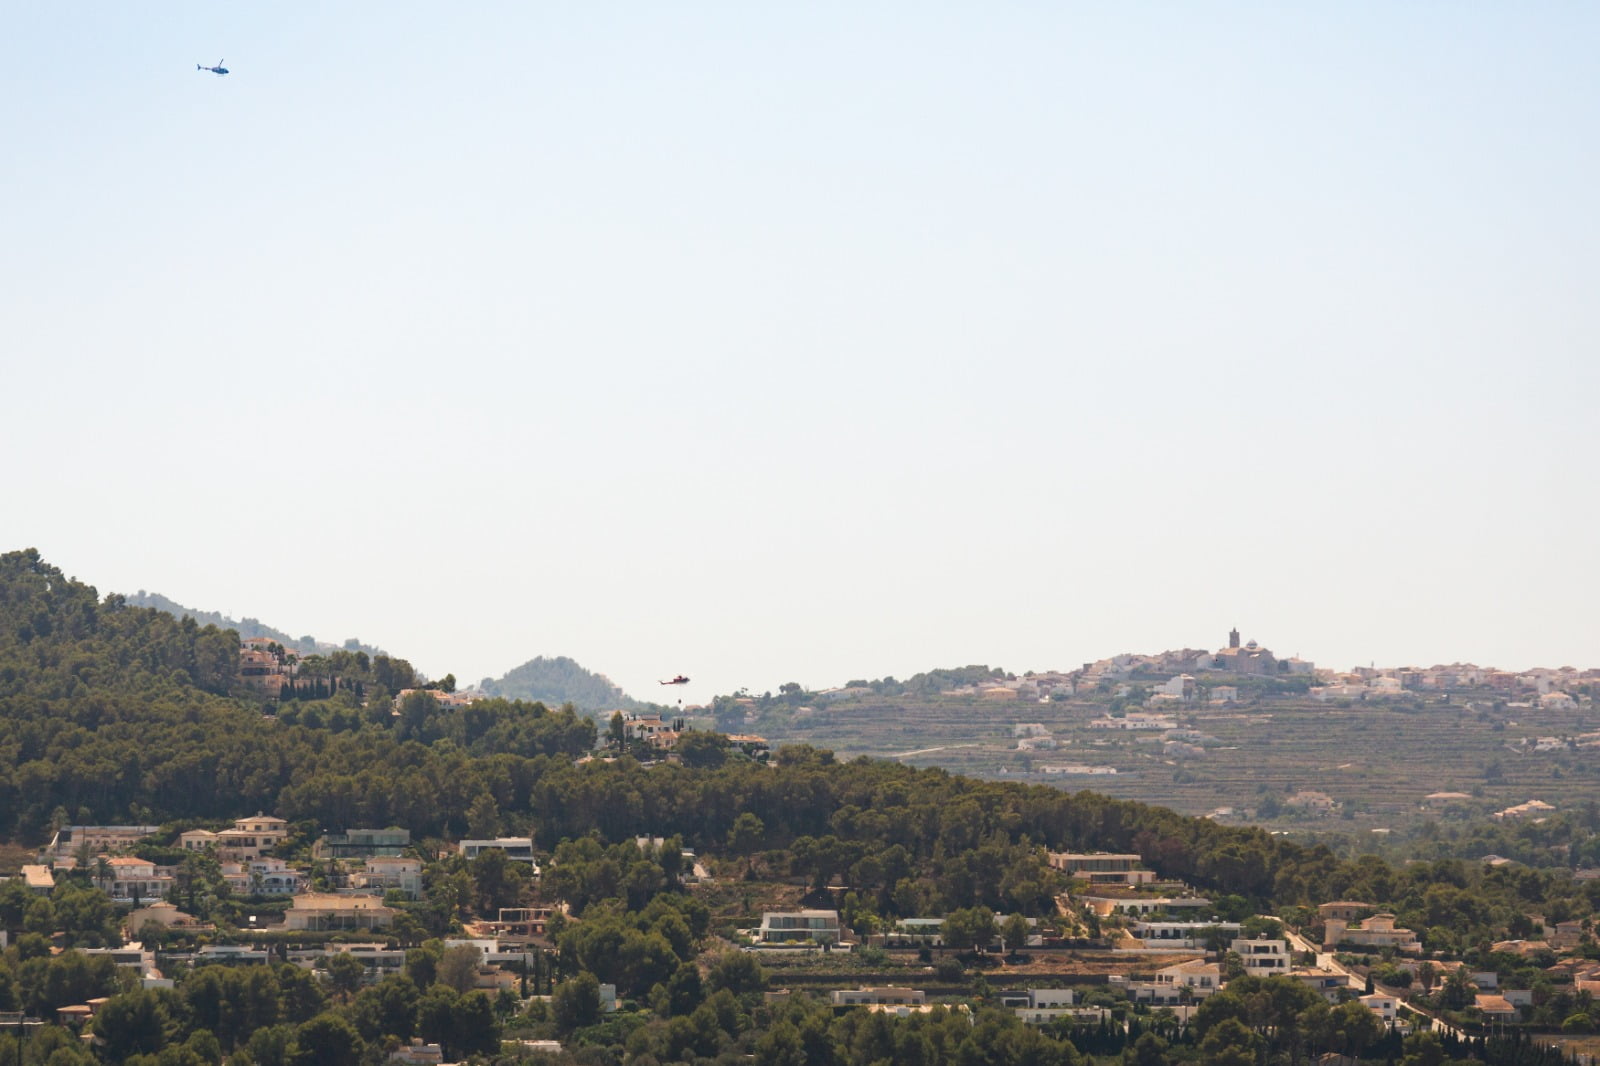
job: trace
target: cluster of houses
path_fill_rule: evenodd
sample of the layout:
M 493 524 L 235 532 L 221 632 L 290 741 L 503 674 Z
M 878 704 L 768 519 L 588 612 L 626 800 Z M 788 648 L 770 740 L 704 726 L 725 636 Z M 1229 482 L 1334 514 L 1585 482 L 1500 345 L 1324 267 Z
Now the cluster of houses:
M 1073 879 L 1072 903 L 1117 927 L 1106 937 L 1114 954 L 1128 958 L 1130 967 L 1103 980 L 1138 1006 L 1170 1009 L 1184 1021 L 1203 1000 L 1226 986 L 1228 970 L 1221 961 L 1225 955 L 1237 961 L 1240 972 L 1252 976 L 1282 976 L 1301 982 L 1331 1002 L 1357 998 L 1387 1026 L 1406 1027 L 1398 997 L 1379 991 L 1362 995 L 1362 983 L 1330 961 L 1332 951 L 1392 951 L 1402 958 L 1419 956 L 1421 947 L 1415 932 L 1397 926 L 1395 917 L 1358 901 L 1335 901 L 1318 908 L 1321 948 L 1292 935 L 1271 937 L 1246 935 L 1241 923 L 1216 919 L 1212 902 L 1144 867 L 1138 855 L 1107 853 L 1051 853 L 1050 863 Z M 849 939 L 835 910 L 765 912 L 759 927 L 750 931 L 752 950 L 848 946 Z M 1085 987 L 1033 988 L 1000 992 L 1001 1002 L 1030 1024 L 1045 1024 L 1066 1017 L 1093 1022 L 1108 1017 L 1105 1006 L 1084 1004 Z M 835 1009 L 861 1008 L 903 1015 L 930 1009 L 926 991 L 899 987 L 872 987 L 832 992 Z M 943 947 L 944 919 L 907 917 L 871 940 L 890 947 Z M 1028 940 L 1033 947 L 1053 942 L 1035 933 Z M 1307 965 L 1296 962 L 1310 954 L 1320 961 Z
M 329 942 L 314 948 L 292 949 L 277 956 L 263 948 L 240 945 L 206 944 L 188 953 L 163 953 L 162 962 L 193 966 L 213 964 L 266 965 L 280 959 L 318 974 L 326 974 L 330 958 L 343 955 L 361 962 L 366 983 L 404 972 L 406 951 L 383 942 Z M 472 973 L 474 989 L 491 992 L 519 990 L 519 983 L 535 964 L 535 952 L 529 945 L 470 936 L 444 939 L 441 946 L 446 950 L 467 948 L 475 952 L 477 965 Z M 85 948 L 77 950 L 88 956 L 107 956 L 116 964 L 140 974 L 142 988 L 172 988 L 176 982 L 158 970 L 156 954 L 135 944 L 119 948 Z M 391 1054 L 388 1061 L 403 1063 L 443 1063 L 441 1046 L 416 1039 Z M 57 1021 L 76 1026 L 91 1019 L 108 1000 L 103 997 L 57 1009 Z M 599 1010 L 612 1014 L 620 1008 L 615 985 L 602 982 L 599 986 Z M 528 1051 L 560 1052 L 560 1045 L 555 1041 L 522 1041 Z
M 1424 668 L 1402 667 L 1391 668 L 1359 667 L 1347 672 L 1318 671 L 1316 676 L 1320 684 L 1310 690 L 1311 697 L 1320 700 L 1366 700 L 1396 697 L 1407 692 L 1448 692 L 1481 691 L 1509 699 L 1537 703 L 1542 710 L 1573 710 L 1587 697 L 1585 690 L 1600 683 L 1600 669 L 1536 668 L 1521 672 L 1505 671 L 1465 664 L 1450 664 Z
M 1360 982 L 1332 960 L 1335 952 L 1381 952 L 1403 966 L 1418 967 L 1422 950 L 1417 933 L 1397 925 L 1396 916 L 1355 900 L 1328 901 L 1317 909 L 1318 946 L 1295 934 L 1251 936 L 1243 923 L 1219 919 L 1212 902 L 1180 882 L 1163 879 L 1132 853 L 1055 852 L 1048 861 L 1072 882 L 1068 901 L 1101 926 L 1112 954 L 1128 958 L 1129 966 L 1104 980 L 1134 1005 L 1173 1010 L 1181 1020 L 1226 984 L 1230 972 L 1298 980 L 1332 1002 L 1356 997 L 1387 1025 L 1405 1028 L 1400 999 L 1381 990 L 1360 996 Z M 289 904 L 265 930 L 380 933 L 392 924 L 400 910 L 385 900 L 390 892 L 411 900 L 421 896 L 421 861 L 409 855 L 410 835 L 403 829 L 354 829 L 322 835 L 311 848 L 322 879 L 312 891 L 308 872 L 270 853 L 290 836 L 285 820 L 259 813 L 220 830 L 194 829 L 179 835 L 178 849 L 216 857 L 229 884 L 245 895 L 287 897 Z M 127 854 L 156 830 L 156 826 L 64 826 L 21 874 L 30 890 L 49 892 L 60 870 L 84 869 L 113 899 L 127 906 L 128 947 L 99 950 L 138 972 L 147 986 L 169 985 L 153 955 L 135 942 L 151 922 L 166 929 L 205 929 L 178 907 L 183 891 L 178 870 Z M 515 907 L 468 926 L 445 946 L 477 951 L 476 988 L 515 990 L 556 913 L 551 907 Z M 828 949 L 854 946 L 836 910 L 768 911 L 749 935 L 752 949 Z M 1000 993 L 1002 1002 L 1028 1023 L 1105 1020 L 1104 1003 L 1083 1002 L 1083 987 L 1034 987 Z M 368 981 L 402 971 L 406 953 L 375 937 L 371 942 L 329 943 L 288 952 L 288 960 L 315 970 L 341 952 L 359 960 Z M 833 991 L 835 1009 L 866 1009 L 902 1015 L 930 1009 L 926 991 L 898 986 Z M 1478 1011 L 1485 1020 L 1514 1020 L 1532 1000 L 1528 990 L 1499 988 L 1494 973 L 1472 974 Z M 941 918 L 906 918 L 874 937 L 884 945 L 941 947 L 946 923 Z M 274 956 L 262 947 L 205 943 L 179 959 L 189 963 L 268 963 Z M 1548 941 L 1496 943 L 1493 950 L 1520 953 L 1577 947 L 1590 937 L 1579 921 L 1548 925 Z M 495 850 L 538 871 L 531 838 L 506 837 L 460 841 L 461 854 L 471 859 Z M 1589 970 L 1573 975 L 1580 990 L 1600 994 L 1600 964 L 1582 960 Z M 1030 922 L 1029 946 L 1053 944 Z M 601 989 L 607 1008 L 616 1009 L 615 988 Z M 94 1003 L 70 1008 L 92 1012 Z
M 311 848 L 320 876 L 314 891 L 309 870 L 270 854 L 291 832 L 283 819 L 259 813 L 220 830 L 195 829 L 179 834 L 177 849 L 215 858 L 230 889 L 243 896 L 287 898 L 287 907 L 265 908 L 250 920 L 252 930 L 313 933 L 346 932 L 382 934 L 401 914 L 393 895 L 409 901 L 423 897 L 422 860 L 410 854 L 410 833 L 403 829 L 355 829 L 322 835 Z M 62 871 L 81 870 L 126 911 L 122 921 L 125 947 L 84 950 L 136 971 L 145 987 L 172 987 L 173 981 L 162 973 L 154 952 L 145 948 L 150 928 L 206 933 L 214 927 L 179 908 L 190 887 L 182 865 L 168 866 L 129 854 L 159 829 L 148 825 L 73 826 L 63 826 L 40 852 L 39 862 L 23 865 L 19 876 L 30 891 L 48 896 Z M 445 947 L 470 947 L 480 954 L 472 986 L 486 990 L 515 989 L 533 964 L 536 945 L 544 947 L 553 907 L 502 908 L 495 919 L 466 924 L 463 936 L 446 940 Z M 278 957 L 316 971 L 332 955 L 346 954 L 362 963 L 366 982 L 403 971 L 406 951 L 376 938 L 373 942 L 330 942 L 274 954 L 262 946 L 204 943 L 188 952 L 163 952 L 160 965 L 267 964 Z M 462 840 L 457 847 L 467 859 L 495 850 L 539 873 L 531 837 Z M 63 1007 L 60 1021 L 87 1021 L 103 1000 Z M 616 1010 L 616 988 L 601 985 L 602 1008 Z M 426 1048 L 406 1051 L 423 1057 L 403 1061 L 428 1061 Z
M 1573 735 L 1559 736 L 1531 736 L 1523 738 L 1520 747 L 1523 752 L 1533 754 L 1590 750 L 1600 747 L 1600 732 L 1591 731 Z M 1566 693 L 1552 693 L 1540 700 L 1542 705 L 1549 706 L 1552 697 L 1559 696 L 1571 699 Z
M 1118 716 L 1108 715 L 1088 721 L 1087 726 L 1092 729 L 1141 733 L 1141 740 L 1146 734 L 1161 742 L 1163 754 L 1175 757 L 1204 757 L 1206 744 L 1216 744 L 1216 739 L 1191 728 L 1180 727 L 1176 720 L 1165 714 L 1136 711 Z M 1056 750 L 1059 742 L 1042 723 L 1018 723 L 1012 727 L 1017 751 L 1030 752 Z
M 256 932 L 384 933 L 401 914 L 397 901 L 423 898 L 423 861 L 412 853 L 410 832 L 401 828 L 355 828 L 321 835 L 311 846 L 311 864 L 296 865 L 269 853 L 288 838 L 291 827 L 281 818 L 259 813 L 220 830 L 193 829 L 179 834 L 176 850 L 213 857 L 232 893 L 252 897 L 280 897 L 287 906 L 264 908 L 249 923 Z M 117 963 L 137 967 L 149 985 L 171 984 L 155 968 L 154 956 L 138 947 L 152 923 L 165 931 L 211 932 L 214 927 L 179 908 L 194 886 L 185 864 L 165 865 L 129 853 L 160 829 L 149 825 L 63 826 L 40 852 L 39 862 L 23 865 L 19 876 L 31 891 L 46 896 L 56 888 L 56 874 L 80 869 L 125 912 L 121 925 L 129 947 L 115 950 Z M 475 986 L 490 990 L 512 986 L 532 957 L 533 945 L 546 946 L 555 907 L 502 907 L 494 918 L 465 924 L 466 938 L 445 945 L 469 944 L 483 952 Z M 329 943 L 288 957 L 307 966 L 332 953 L 348 953 L 362 961 L 369 981 L 400 970 L 406 953 L 381 943 Z M 527 868 L 534 879 L 541 874 L 531 837 L 463 839 L 455 847 L 469 861 L 494 851 Z M 207 944 L 188 954 L 163 955 L 187 963 L 270 961 L 267 949 L 237 945 Z M 684 851 L 695 881 L 706 875 L 692 852 Z M 661 838 L 638 838 L 639 847 L 662 846 Z
M 1521 672 L 1504 671 L 1464 664 L 1440 665 L 1429 667 L 1358 667 L 1348 671 L 1317 669 L 1313 663 L 1298 658 L 1280 659 L 1253 641 L 1241 645 L 1237 629 L 1231 632 L 1228 646 L 1213 653 L 1187 649 L 1152 655 L 1121 655 L 1086 665 L 1076 679 L 1081 690 L 1107 682 L 1122 682 L 1137 676 L 1167 678 L 1146 690 L 1150 706 L 1190 704 L 1203 698 L 1214 706 L 1238 702 L 1240 688 L 1223 682 L 1227 674 L 1239 677 L 1308 677 L 1316 682 L 1307 693 L 1317 701 L 1359 701 L 1397 698 L 1412 692 L 1457 692 L 1477 690 L 1537 704 L 1541 710 L 1576 710 L 1590 688 L 1600 684 L 1600 669 L 1537 668 Z M 1600 735 L 1578 739 L 1600 747 Z M 1119 686 L 1114 691 L 1125 695 L 1133 690 Z
M 289 906 L 281 912 L 283 930 L 316 932 L 383 929 L 392 923 L 398 911 L 384 902 L 391 892 L 408 901 L 422 898 L 422 860 L 409 854 L 411 833 L 403 828 L 357 829 L 323 835 L 312 847 L 313 861 L 328 863 L 322 874 L 327 891 L 313 891 L 309 867 L 297 867 L 269 853 L 289 836 L 289 825 L 281 818 L 258 813 L 222 830 L 193 829 L 180 834 L 176 845 L 181 851 L 207 854 L 217 859 L 222 877 L 232 892 L 241 896 L 289 898 Z M 54 889 L 56 872 L 81 868 L 117 903 L 131 907 L 128 928 L 135 933 L 149 920 L 171 928 L 197 924 L 169 901 L 184 894 L 180 865 L 163 865 L 128 853 L 159 829 L 151 825 L 63 826 L 41 852 L 39 863 L 22 866 L 21 874 L 30 889 L 45 895 Z M 539 872 L 529 836 L 462 840 L 457 847 L 470 859 L 490 850 L 502 851 L 508 859 L 529 865 L 535 877 Z
M 1238 629 L 1229 632 L 1227 645 L 1214 651 L 1189 648 L 1150 654 L 1121 654 L 1084 665 L 1075 678 L 1080 689 L 1129 680 L 1137 676 L 1164 676 L 1182 679 L 1160 691 L 1169 698 L 1188 700 L 1196 698 L 1196 676 L 1274 677 L 1315 675 L 1314 663 L 1294 657 L 1281 659 L 1255 641 L 1242 641 Z M 1213 689 L 1212 700 L 1219 702 L 1218 693 Z
M 292 685 L 301 672 L 298 658 L 269 637 L 241 639 L 239 673 L 241 683 L 271 698 L 278 698 L 285 687 Z M 666 719 L 657 714 L 627 713 L 624 717 L 626 731 L 629 738 L 664 756 L 669 756 L 686 731 L 685 720 L 681 717 Z M 397 703 L 419 692 L 429 695 L 445 710 L 460 710 L 486 697 L 483 691 L 473 688 L 449 692 L 434 688 L 408 688 L 396 693 Z M 726 734 L 733 747 L 758 760 L 764 760 L 770 753 L 769 745 L 763 737 L 751 734 Z
M 1530 799 L 1491 813 L 1494 819 L 1507 822 L 1526 821 L 1538 823 L 1557 811 L 1556 806 L 1539 799 Z M 1436 791 L 1425 796 L 1422 803 L 1425 808 L 1444 809 L 1454 805 L 1475 802 L 1475 797 L 1468 793 L 1456 791 Z M 1500 866 L 1511 860 L 1502 860 L 1497 856 L 1485 856 L 1484 861 Z
M 1133 711 L 1118 715 L 1106 715 L 1089 721 L 1087 725 L 1089 729 L 1136 733 L 1141 741 L 1148 740 L 1160 743 L 1163 755 L 1172 758 L 1204 758 L 1207 745 L 1215 745 L 1217 739 L 1190 727 L 1180 726 L 1176 720 L 1166 713 L 1149 711 Z
M 1199 956 L 1167 963 L 1148 975 L 1113 976 L 1110 981 L 1136 1003 L 1172 1009 L 1181 1016 L 1226 984 L 1223 965 L 1206 957 L 1231 954 L 1247 976 L 1282 976 L 1297 980 L 1331 1001 L 1357 997 L 1387 1025 L 1403 1024 L 1398 1016 L 1399 1000 L 1380 992 L 1364 995 L 1352 977 L 1329 961 L 1335 949 L 1371 951 L 1391 949 L 1405 956 L 1421 953 L 1416 933 L 1396 926 L 1394 916 L 1353 901 L 1332 902 L 1319 908 L 1318 922 L 1323 934 L 1321 952 L 1299 938 L 1246 936 L 1241 923 L 1217 919 L 1212 902 L 1180 882 L 1163 881 L 1144 867 L 1137 854 L 1085 853 L 1051 853 L 1050 864 L 1074 880 L 1073 902 L 1099 919 L 1117 926 L 1109 935 L 1115 953 L 1164 959 L 1192 951 Z M 1309 965 L 1295 963 L 1298 955 L 1317 959 Z
M 1286 976 L 1302 982 L 1330 1000 L 1356 998 L 1374 1012 L 1384 1024 L 1405 1027 L 1401 998 L 1382 989 L 1357 996 L 1359 982 L 1333 959 L 1340 953 L 1381 954 L 1415 977 L 1421 974 L 1423 950 L 1418 933 L 1398 925 L 1396 916 L 1362 901 L 1338 900 L 1319 905 L 1312 933 L 1320 932 L 1320 946 L 1299 937 L 1245 938 L 1238 924 L 1200 916 L 1210 907 L 1208 899 L 1173 892 L 1172 886 L 1145 878 L 1135 855 L 1061 855 L 1052 860 L 1081 883 L 1076 900 L 1102 917 L 1121 917 L 1124 926 L 1113 949 L 1134 954 L 1169 954 L 1180 950 L 1221 951 L 1224 942 L 1247 974 Z M 1147 978 L 1112 978 L 1136 1002 L 1158 1005 L 1193 1004 L 1223 985 L 1217 963 L 1201 958 L 1168 965 Z M 1501 988 L 1496 972 L 1468 972 L 1476 1012 L 1486 1023 L 1515 1022 L 1534 1003 L 1531 989 Z M 1581 921 L 1550 923 L 1535 915 L 1532 922 L 1547 930 L 1546 940 L 1493 943 L 1492 951 L 1529 957 L 1549 951 L 1571 951 L 1585 944 L 1591 934 Z M 1578 956 L 1556 965 L 1569 971 L 1576 991 L 1600 994 L 1600 963 Z M 1436 960 L 1425 963 L 1438 975 L 1465 968 L 1463 964 Z M 1315 964 L 1296 965 L 1296 956 L 1314 958 Z M 1197 916 L 1183 921 L 1177 916 L 1192 909 Z
M 960 687 L 949 690 L 948 695 L 974 695 L 982 699 L 1002 701 L 1017 700 L 1046 702 L 1057 696 L 1064 697 L 1072 695 L 1076 690 L 1074 678 L 1070 673 L 1051 671 L 1040 673 L 1029 673 L 1020 677 L 986 680 L 973 685 Z

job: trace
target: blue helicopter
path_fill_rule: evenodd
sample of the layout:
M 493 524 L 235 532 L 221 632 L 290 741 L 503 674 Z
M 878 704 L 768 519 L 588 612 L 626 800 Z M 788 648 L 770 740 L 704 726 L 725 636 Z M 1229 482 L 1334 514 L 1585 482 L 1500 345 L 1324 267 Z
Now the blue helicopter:
M 212 72 L 219 76 L 227 75 L 229 71 L 223 64 L 224 60 L 219 60 L 218 64 L 213 67 L 209 67 L 197 64 L 197 70 L 204 70 Z

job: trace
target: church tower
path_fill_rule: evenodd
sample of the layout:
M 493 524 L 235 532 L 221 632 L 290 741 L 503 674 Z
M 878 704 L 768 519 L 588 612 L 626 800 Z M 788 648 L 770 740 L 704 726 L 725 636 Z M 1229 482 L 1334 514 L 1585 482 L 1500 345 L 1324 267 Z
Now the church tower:
M 1240 647 L 1240 634 L 1236 627 L 1230 631 L 1229 638 L 1229 648 L 1236 649 Z

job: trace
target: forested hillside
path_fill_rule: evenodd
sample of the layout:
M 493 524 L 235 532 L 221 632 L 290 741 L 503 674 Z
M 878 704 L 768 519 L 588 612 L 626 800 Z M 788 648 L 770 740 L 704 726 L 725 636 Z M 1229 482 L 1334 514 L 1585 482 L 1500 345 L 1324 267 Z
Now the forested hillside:
M 570 703 L 585 711 L 607 711 L 640 707 L 641 702 L 628 696 L 605 676 L 589 671 L 572 659 L 564 656 L 550 657 L 539 656 L 522 664 L 498 679 L 484 678 L 479 689 L 492 696 L 559 704 Z
M 544 848 L 595 830 L 611 841 L 642 834 L 681 835 L 692 846 L 720 850 L 743 816 L 745 848 L 798 848 L 795 858 L 822 881 L 850 869 L 888 894 L 902 878 L 925 871 L 947 904 L 1045 905 L 1036 862 L 1019 860 L 1032 847 L 1138 850 L 1163 873 L 1220 892 L 1301 904 L 1349 883 L 1330 854 L 1265 834 L 1090 793 L 989 782 L 877 761 L 835 762 L 831 754 L 796 745 L 780 751 L 775 768 L 731 759 L 717 767 L 644 766 L 632 760 L 574 762 L 595 745 L 595 725 L 570 709 L 497 698 L 448 712 L 422 693 L 396 707 L 382 692 L 364 706 L 349 689 L 269 715 L 252 697 L 230 696 L 238 640 L 229 632 L 107 598 L 27 551 L 0 556 L 0 829 L 12 840 L 37 843 L 57 823 L 155 822 L 232 817 L 263 810 L 328 826 L 401 824 L 420 836 L 463 835 L 473 808 L 494 810 L 497 825 L 531 832 Z
M 978 780 L 881 761 L 837 762 L 830 753 L 799 745 L 781 749 L 773 767 L 720 756 L 697 765 L 644 765 L 631 759 L 576 761 L 595 746 L 596 725 L 570 708 L 496 698 L 450 712 L 424 691 L 396 704 L 381 685 L 364 700 L 342 686 L 328 698 L 291 702 L 274 715 L 256 697 L 232 693 L 238 642 L 233 633 L 107 598 L 27 551 L 0 555 L 0 832 L 14 842 L 38 844 L 55 825 L 219 819 L 266 811 L 328 827 L 404 824 L 419 838 L 514 830 L 532 834 L 543 849 L 595 831 L 606 841 L 677 834 L 696 849 L 775 852 L 821 885 L 841 874 L 893 914 L 983 904 L 1034 913 L 1050 905 L 1050 882 L 1040 848 L 1136 851 L 1165 876 L 1284 907 L 1355 892 L 1393 899 L 1401 878 L 1372 858 L 1353 862 L 1261 832 L 1090 793 Z M 1438 876 L 1462 888 L 1468 879 L 1458 871 Z M 1446 924 L 1435 905 L 1423 927 Z M 1524 884 L 1528 898 L 1542 897 L 1544 889 Z
M 880 762 L 835 763 L 830 754 L 799 747 L 783 750 L 775 768 L 731 760 L 718 768 L 644 767 L 630 759 L 576 764 L 573 758 L 594 746 L 594 725 L 571 710 L 517 701 L 483 701 L 461 712 L 444 712 L 425 693 L 396 709 L 382 694 L 365 705 L 348 689 L 270 717 L 254 699 L 229 696 L 238 641 L 232 633 L 98 594 L 27 551 L 0 556 L 0 827 L 13 841 L 38 842 L 59 822 L 106 823 L 233 817 L 263 810 L 328 826 L 403 824 L 419 836 L 462 835 L 475 806 L 498 826 L 531 831 L 544 848 L 594 830 L 612 841 L 640 834 L 681 835 L 693 847 L 721 849 L 743 815 L 745 847 L 792 849 L 820 880 L 855 867 L 888 898 L 898 882 L 926 872 L 937 902 L 960 907 L 977 901 L 1035 911 L 1049 902 L 1036 853 L 1038 845 L 1148 850 L 1166 873 L 1223 891 L 1265 898 L 1279 879 L 1318 857 L 1267 835 L 1088 794 L 983 782 Z
M 593 746 L 594 724 L 570 711 L 517 702 L 488 701 L 463 714 L 446 714 L 426 695 L 397 709 L 382 692 L 364 707 L 348 689 L 327 700 L 293 705 L 274 718 L 251 696 L 234 696 L 239 644 L 235 634 L 150 608 L 131 607 L 118 595 L 99 603 L 94 588 L 67 579 L 32 551 L 0 555 L 0 833 L 23 843 L 39 842 L 54 825 L 231 817 L 282 807 L 331 825 L 415 823 L 418 833 L 464 832 L 466 811 L 480 795 L 495 795 L 506 807 L 525 807 L 538 761 L 555 755 L 564 763 Z

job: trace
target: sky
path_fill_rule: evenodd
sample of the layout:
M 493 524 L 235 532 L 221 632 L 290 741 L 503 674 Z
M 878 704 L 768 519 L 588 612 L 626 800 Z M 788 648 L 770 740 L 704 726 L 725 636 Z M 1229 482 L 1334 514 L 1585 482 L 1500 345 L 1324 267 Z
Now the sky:
M 1070 668 L 1119 652 L 1222 646 L 1228 630 L 1324 665 L 1600 666 L 1596 403 L 1600 393 L 1600 8 L 1590 4 L 480 3 L 90 3 L 10 6 L 0 49 L 0 455 L 0 551 L 28 547 L 103 593 L 145 590 L 319 639 L 375 643 L 433 676 L 494 677 L 537 655 L 567 655 L 649 699 L 659 678 L 690 674 L 689 699 L 798 681 L 810 688 L 977 662 L 1016 671 Z

